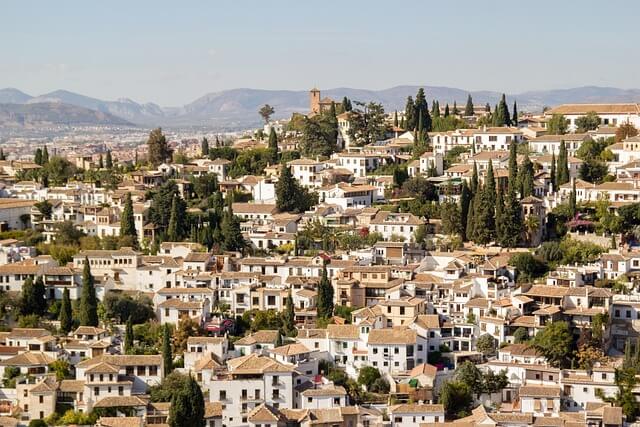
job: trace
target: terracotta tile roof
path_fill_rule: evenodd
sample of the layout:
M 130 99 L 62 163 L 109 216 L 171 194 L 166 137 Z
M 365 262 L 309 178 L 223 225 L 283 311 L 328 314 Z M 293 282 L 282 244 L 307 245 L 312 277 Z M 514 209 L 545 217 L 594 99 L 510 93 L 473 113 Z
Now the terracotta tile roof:
M 436 367 L 427 363 L 423 363 L 414 367 L 409 374 L 410 377 L 415 377 L 421 375 L 426 375 L 435 378 L 437 371 Z
M 435 314 L 432 315 L 426 314 L 424 315 L 418 315 L 414 321 L 417 325 L 422 327 L 426 329 L 440 329 L 440 324 L 439 315 Z
M 583 115 L 592 111 L 601 114 L 640 114 L 640 109 L 638 104 L 634 103 L 617 103 L 615 104 L 563 104 L 546 111 L 546 115 L 558 114 L 573 115 Z
M 274 330 L 262 330 L 246 336 L 240 339 L 233 344 L 235 345 L 242 345 L 265 344 L 275 344 L 279 332 Z
M 416 331 L 409 329 L 394 329 L 374 329 L 370 331 L 368 338 L 368 344 L 372 344 L 376 345 L 381 344 L 395 344 L 402 345 L 415 344 L 417 337 Z
M 139 427 L 143 425 L 143 421 L 141 417 L 101 417 L 98 421 L 96 425 L 100 427 Z
M 162 355 L 116 355 L 104 354 L 99 356 L 79 362 L 76 366 L 82 368 L 88 368 L 102 362 L 118 366 L 158 366 L 162 365 Z
M 312 351 L 302 344 L 295 343 L 291 344 L 285 345 L 269 350 L 271 353 L 284 356 L 291 356 L 309 353 Z
M 519 390 L 519 395 L 522 397 L 534 397 L 551 398 L 560 397 L 561 391 L 559 387 L 555 386 L 529 385 L 522 385 Z
M 205 402 L 205 414 L 204 416 L 206 419 L 211 418 L 217 418 L 222 417 L 222 406 L 221 402 Z
M 97 401 L 94 405 L 94 407 L 99 408 L 124 407 L 131 407 L 146 406 L 148 402 L 136 396 L 108 396 L 110 397 L 105 397 Z
M 359 339 L 359 327 L 356 325 L 346 324 L 344 325 L 327 325 L 328 337 L 331 339 L 344 339 L 355 340 Z
M 306 397 L 321 397 L 340 396 L 344 396 L 347 394 L 345 389 L 341 386 L 328 386 L 330 387 L 314 388 L 308 389 L 302 392 L 302 395 Z
M 0 366 L 16 366 L 20 367 L 27 366 L 37 366 L 48 365 L 56 360 L 42 352 L 26 352 L 4 360 L 0 362 Z
M 292 372 L 296 368 L 293 366 L 285 365 L 271 358 L 253 353 L 249 355 L 228 360 L 227 363 L 232 374 L 262 374 L 268 372 Z
M 401 404 L 397 405 L 393 405 L 389 407 L 389 414 L 412 414 L 435 413 L 440 413 L 444 414 L 444 406 L 441 404 Z

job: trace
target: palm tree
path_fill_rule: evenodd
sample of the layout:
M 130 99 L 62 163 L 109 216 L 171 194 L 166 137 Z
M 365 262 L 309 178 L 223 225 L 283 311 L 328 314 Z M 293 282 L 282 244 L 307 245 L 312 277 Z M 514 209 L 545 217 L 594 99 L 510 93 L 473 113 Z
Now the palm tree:
M 540 225 L 540 221 L 538 217 L 534 215 L 528 215 L 525 220 L 525 229 L 527 237 L 527 241 L 528 241 L 530 246 L 533 242 L 533 240 L 539 229 Z

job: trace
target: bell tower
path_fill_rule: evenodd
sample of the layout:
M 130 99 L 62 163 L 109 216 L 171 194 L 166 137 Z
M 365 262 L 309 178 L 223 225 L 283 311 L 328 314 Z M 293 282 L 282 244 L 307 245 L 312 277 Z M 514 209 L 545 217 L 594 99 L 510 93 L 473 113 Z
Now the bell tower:
M 316 88 L 314 88 L 310 90 L 310 112 L 313 114 L 319 114 L 320 112 L 320 90 Z

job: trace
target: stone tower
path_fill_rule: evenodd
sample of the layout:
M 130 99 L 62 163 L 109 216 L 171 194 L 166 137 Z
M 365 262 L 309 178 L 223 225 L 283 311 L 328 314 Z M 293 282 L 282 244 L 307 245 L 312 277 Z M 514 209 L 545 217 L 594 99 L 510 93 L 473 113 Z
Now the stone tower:
M 313 114 L 319 114 L 320 112 L 320 90 L 316 88 L 314 88 L 310 90 L 310 112 Z

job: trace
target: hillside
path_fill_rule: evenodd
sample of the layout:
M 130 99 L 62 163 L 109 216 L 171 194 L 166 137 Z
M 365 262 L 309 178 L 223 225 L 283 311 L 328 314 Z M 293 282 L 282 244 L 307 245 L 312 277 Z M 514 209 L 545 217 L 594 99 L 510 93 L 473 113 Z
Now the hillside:
M 131 126 L 131 123 L 123 119 L 110 114 L 81 107 L 55 102 L 57 103 L 13 104 L 0 104 L 0 127 L 25 128 L 32 127 L 58 125 L 73 125 L 77 126 L 82 125 L 125 126 Z

